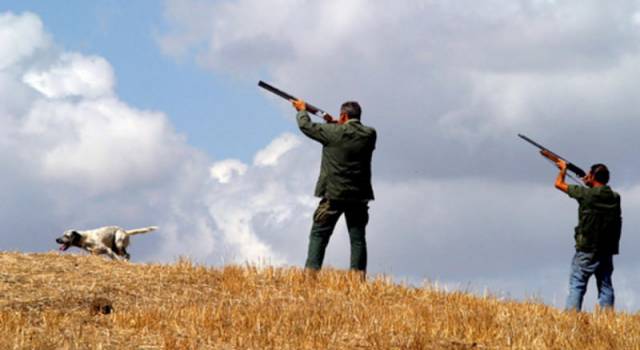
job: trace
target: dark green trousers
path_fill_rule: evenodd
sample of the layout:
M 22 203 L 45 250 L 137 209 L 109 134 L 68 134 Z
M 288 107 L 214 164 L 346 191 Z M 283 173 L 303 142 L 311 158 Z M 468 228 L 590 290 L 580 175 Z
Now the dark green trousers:
M 350 269 L 366 272 L 367 260 L 367 250 L 365 236 L 365 229 L 368 222 L 368 203 L 357 201 L 345 201 L 322 199 L 319 204 L 314 214 L 313 223 L 311 230 L 307 258 L 305 267 L 310 269 L 319 270 L 322 266 L 326 249 L 335 226 L 340 217 L 344 212 L 350 240 L 351 250 Z

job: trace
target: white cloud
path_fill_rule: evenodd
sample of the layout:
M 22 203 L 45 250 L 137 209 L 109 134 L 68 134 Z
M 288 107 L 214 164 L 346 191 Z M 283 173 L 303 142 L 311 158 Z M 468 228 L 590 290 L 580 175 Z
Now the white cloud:
M 232 159 L 225 160 L 219 161 L 213 164 L 210 169 L 210 173 L 211 177 L 215 179 L 221 183 L 229 183 L 235 175 L 243 175 L 247 169 L 247 165 L 242 162 L 238 160 Z
M 43 26 L 41 21 L 35 14 L 27 13 L 19 16 L 11 13 L 2 13 L 0 16 L 0 70 L 5 69 L 23 59 L 27 58 L 33 54 L 36 50 L 45 48 L 49 46 L 49 38 L 43 31 Z
M 66 182 L 101 192 L 114 190 L 126 185 L 139 184 L 152 179 L 170 170 L 179 157 L 188 153 L 181 137 L 175 134 L 165 118 L 161 113 L 136 110 L 113 98 L 96 99 L 79 102 L 69 102 L 46 100 L 35 101 L 30 112 L 23 119 L 22 135 L 27 139 L 36 140 L 33 147 L 24 151 L 33 160 L 40 160 L 42 175 L 47 178 Z
M 196 44 L 212 30 L 209 20 L 211 15 L 209 3 L 198 0 L 185 0 L 183 1 L 166 1 L 164 14 L 169 20 L 184 23 L 189 23 L 188 28 L 181 28 L 170 35 L 165 35 L 158 38 L 159 45 L 164 52 L 175 57 L 182 57 L 190 53 L 189 45 Z
M 256 153 L 254 160 L 254 165 L 261 166 L 272 166 L 276 165 L 281 157 L 300 144 L 300 139 L 296 136 L 292 134 L 284 134 L 274 140 L 265 148 Z
M 37 70 L 32 70 L 26 73 L 23 79 L 23 81 L 49 98 L 58 98 L 70 96 L 79 96 L 93 98 L 111 94 L 114 84 L 114 76 L 113 69 L 105 59 L 95 56 L 88 57 L 75 53 L 67 53 L 60 56 L 59 61 L 47 70 L 43 71 Z

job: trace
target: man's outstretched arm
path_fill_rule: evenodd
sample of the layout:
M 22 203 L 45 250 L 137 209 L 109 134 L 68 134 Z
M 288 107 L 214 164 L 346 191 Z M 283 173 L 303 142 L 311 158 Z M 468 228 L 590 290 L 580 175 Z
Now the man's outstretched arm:
M 323 124 L 316 123 L 312 122 L 309 116 L 306 111 L 306 105 L 304 101 L 300 100 L 296 100 L 292 102 L 294 108 L 298 111 L 297 118 L 298 126 L 303 133 L 309 137 L 323 144 L 327 144 L 329 141 L 329 135 L 326 131 Z M 329 123 L 331 123 L 332 117 L 328 115 L 324 119 Z

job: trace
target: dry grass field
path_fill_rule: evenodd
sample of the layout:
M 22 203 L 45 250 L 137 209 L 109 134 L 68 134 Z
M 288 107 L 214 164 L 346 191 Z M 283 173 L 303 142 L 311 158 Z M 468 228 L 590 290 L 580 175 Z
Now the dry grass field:
M 640 349 L 640 315 L 605 313 L 567 313 L 533 302 L 504 302 L 491 297 L 482 298 L 462 293 L 446 292 L 432 288 L 411 288 L 395 284 L 381 277 L 362 282 L 353 274 L 341 271 L 324 271 L 314 277 L 299 269 L 285 269 L 230 266 L 218 269 L 195 266 L 185 260 L 169 265 L 112 262 L 100 257 L 71 255 L 0 253 L 0 349 Z

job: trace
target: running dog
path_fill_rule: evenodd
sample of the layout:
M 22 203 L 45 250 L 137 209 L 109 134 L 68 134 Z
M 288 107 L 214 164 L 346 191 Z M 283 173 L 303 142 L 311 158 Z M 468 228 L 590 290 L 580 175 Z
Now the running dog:
M 158 229 L 154 226 L 130 230 L 125 230 L 116 226 L 108 226 L 95 229 L 82 231 L 74 230 L 68 230 L 64 232 L 62 236 L 55 240 L 60 245 L 60 251 L 64 251 L 73 246 L 83 249 L 95 255 L 106 254 L 114 260 L 129 260 L 130 256 L 126 250 L 130 242 L 129 237 L 133 235 L 147 233 Z

